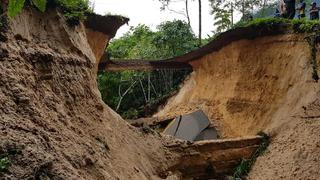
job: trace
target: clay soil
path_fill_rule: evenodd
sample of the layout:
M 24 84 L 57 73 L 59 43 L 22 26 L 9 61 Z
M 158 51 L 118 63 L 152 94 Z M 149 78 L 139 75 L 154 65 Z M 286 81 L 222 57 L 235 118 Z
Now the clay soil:
M 319 84 L 312 79 L 312 68 L 310 62 L 310 47 L 304 39 L 305 35 L 299 35 L 283 35 L 259 38 L 252 40 L 243 40 L 235 42 L 198 60 L 192 62 L 194 71 L 186 81 L 177 95 L 169 100 L 168 102 L 155 116 L 163 118 L 188 113 L 198 109 L 203 109 L 220 132 L 221 136 L 225 138 L 240 137 L 257 134 L 261 130 L 271 135 L 271 144 L 265 154 L 259 158 L 248 178 L 253 179 L 319 179 L 320 175 L 319 169 L 320 165 L 320 129 Z
M 96 81 L 96 56 L 90 48 L 83 25 L 73 28 L 68 27 L 62 17 L 54 10 L 50 10 L 45 15 L 31 10 L 27 10 L 10 22 L 6 42 L 0 42 L 0 154 L 8 156 L 11 163 L 9 170 L 0 174 L 0 179 L 6 178 L 13 179 L 111 179 L 158 179 L 163 171 L 174 157 L 164 146 L 159 135 L 147 134 L 129 125 L 118 115 L 102 102 Z

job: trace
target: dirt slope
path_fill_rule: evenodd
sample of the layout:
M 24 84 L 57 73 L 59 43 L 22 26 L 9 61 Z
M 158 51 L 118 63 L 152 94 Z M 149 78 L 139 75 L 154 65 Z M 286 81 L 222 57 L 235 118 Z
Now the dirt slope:
M 167 104 L 156 116 L 164 117 L 183 114 L 201 108 L 205 111 L 218 128 L 223 137 L 236 137 L 250 135 L 254 135 L 260 131 L 266 131 L 272 135 L 272 141 L 267 153 L 258 160 L 248 179 L 317 179 L 320 174 L 318 170 L 320 163 L 319 153 L 320 149 L 320 129 L 319 84 L 312 80 L 312 68 L 310 62 L 310 47 L 304 39 L 305 35 L 283 35 L 259 38 L 252 40 L 243 40 L 234 42 L 218 51 L 207 55 L 200 59 L 192 62 L 194 71 L 176 96 L 170 99 Z
M 84 26 L 73 28 L 68 27 L 58 13 L 54 10 L 50 10 L 46 15 L 30 10 L 26 10 L 12 21 L 7 36 L 9 40 L 0 43 L 0 154 L 8 153 L 12 164 L 8 172 L 0 175 L 0 179 L 7 177 L 14 179 L 36 179 L 48 177 L 54 179 L 156 179 L 158 175 L 167 165 L 173 157 L 163 146 L 159 136 L 146 135 L 130 126 L 118 115 L 103 103 L 97 88 L 95 69 L 96 62 L 94 54 L 91 50 L 87 40 Z

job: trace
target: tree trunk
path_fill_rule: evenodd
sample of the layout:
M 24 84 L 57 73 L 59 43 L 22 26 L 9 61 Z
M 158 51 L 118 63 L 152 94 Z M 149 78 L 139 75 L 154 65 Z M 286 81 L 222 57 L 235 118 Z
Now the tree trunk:
M 201 0 L 198 0 L 199 4 L 199 48 L 202 44 L 202 36 L 201 38 L 202 30 L 202 4 Z
M 234 7 L 232 1 L 231 3 L 231 27 L 233 27 L 234 23 Z
M 242 17 L 246 16 L 245 15 L 245 0 L 242 0 Z
M 119 89 L 118 91 L 120 98 L 116 109 L 116 113 L 118 111 L 121 105 L 123 99 L 128 92 L 133 88 L 137 81 L 134 81 L 129 87 L 122 95 L 121 92 L 121 85 L 119 85 Z
M 188 3 L 189 0 L 185 0 L 185 6 L 187 19 L 189 27 L 191 27 L 190 16 L 189 17 Z

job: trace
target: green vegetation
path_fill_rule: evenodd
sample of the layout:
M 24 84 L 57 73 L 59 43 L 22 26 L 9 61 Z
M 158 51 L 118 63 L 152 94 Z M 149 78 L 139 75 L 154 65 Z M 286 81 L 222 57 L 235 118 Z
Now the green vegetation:
M 240 21 L 232 28 L 247 27 L 253 27 L 251 26 L 258 27 L 273 27 L 281 25 L 285 25 L 290 24 L 290 23 L 292 20 L 281 18 L 259 18 L 249 21 Z
M 24 6 L 25 2 L 25 0 L 9 0 L 8 9 L 8 16 L 11 17 L 11 18 L 15 16 L 19 13 L 20 13 Z
M 242 160 L 238 166 L 235 169 L 233 177 L 234 180 L 241 180 L 244 176 L 248 175 L 249 172 L 256 161 L 257 158 L 262 155 L 266 150 L 270 142 L 270 139 L 268 135 L 262 132 L 258 133 L 259 136 L 262 136 L 262 141 L 260 145 L 256 151 L 253 155 L 249 160 L 243 159 Z
M 16 15 L 20 13 L 25 6 L 27 3 L 31 5 L 35 7 L 42 12 L 44 12 L 46 9 L 47 0 L 27 0 L 27 2 L 26 4 L 26 0 L 9 0 L 8 9 L 8 16 L 11 18 L 15 17 Z
M 10 164 L 10 161 L 8 157 L 4 157 L 0 158 L 0 172 L 4 172 L 7 171 L 10 166 L 11 162 Z
M 16 157 L 17 156 L 22 154 L 22 149 L 25 147 L 21 146 L 11 145 L 7 145 L 7 147 L 3 149 L 0 149 L 0 176 L 2 172 L 6 172 L 11 165 L 12 159 L 13 161 Z
M 106 72 L 98 74 L 98 78 L 99 88 L 103 99 L 108 105 L 119 113 L 126 119 L 134 119 L 151 115 L 156 109 L 162 103 L 174 92 L 178 89 L 180 84 L 189 73 L 189 70 L 171 70 L 161 70 L 150 72 L 127 71 L 121 72 Z M 197 39 L 187 23 L 178 20 L 170 22 L 164 22 L 158 26 L 157 31 L 153 31 L 145 25 L 140 25 L 132 29 L 121 38 L 112 41 L 108 48 L 108 52 L 113 59 L 163 59 L 178 56 L 197 48 Z
M 274 29 L 281 26 L 285 26 L 289 28 L 291 28 L 296 32 L 302 33 L 305 32 L 314 32 L 316 27 L 320 25 L 320 21 L 312 20 L 299 19 L 295 19 L 291 20 L 282 18 L 258 18 L 251 21 L 241 21 L 234 26 L 233 28 L 246 27 L 257 27 L 270 29 Z
M 318 42 L 317 41 L 319 38 L 319 34 L 315 33 L 317 34 L 309 36 L 305 39 L 308 41 L 310 47 L 311 57 L 310 62 L 312 66 L 312 77 L 317 83 L 319 79 L 318 70 L 318 66 L 316 57 L 317 51 L 316 43 L 317 44 Z
M 59 7 L 66 18 L 69 25 L 78 25 L 79 23 L 79 21 L 84 20 L 86 17 L 86 13 L 90 13 L 92 11 L 89 6 L 89 0 L 54 0 L 52 1 L 56 1 L 58 7 Z
M 217 0 L 209 0 L 211 8 L 211 14 L 214 15 L 214 24 L 216 28 L 214 32 L 216 33 L 220 33 L 227 30 L 231 29 L 234 25 L 234 20 L 236 15 L 240 14 L 241 16 L 241 20 L 239 21 L 245 21 L 249 19 L 254 16 L 257 17 L 266 17 L 268 16 L 270 11 L 274 12 L 274 1 L 249 0 L 223 0 L 225 1 Z
M 78 21 L 85 19 L 85 14 L 91 12 L 89 5 L 89 1 L 87 0 L 9 0 L 8 9 L 7 11 L 8 17 L 12 18 L 14 17 L 21 12 L 24 7 L 29 5 L 36 8 L 37 9 L 42 12 L 45 12 L 48 6 L 52 6 L 57 7 L 59 8 L 66 18 L 68 23 L 71 25 L 76 25 L 80 22 Z

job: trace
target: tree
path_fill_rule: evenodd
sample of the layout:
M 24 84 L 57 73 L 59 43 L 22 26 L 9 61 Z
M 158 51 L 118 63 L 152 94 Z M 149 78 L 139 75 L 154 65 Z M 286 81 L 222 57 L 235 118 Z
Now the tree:
M 186 16 L 188 21 L 188 25 L 190 26 L 190 20 L 188 8 L 188 0 L 184 0 L 186 8 L 185 9 L 185 13 L 184 13 L 180 11 L 176 11 L 169 8 L 169 5 L 172 0 L 159 0 L 162 4 L 163 6 L 161 8 L 162 10 L 167 9 L 169 10 Z M 198 9 L 199 16 L 198 14 L 199 20 L 199 27 L 198 42 L 198 46 L 201 46 L 202 44 L 202 1 L 200 0 L 198 0 L 198 4 L 199 10 Z M 176 0 L 175 2 L 177 2 Z
M 214 0 L 210 0 L 210 1 L 212 8 L 211 14 L 215 15 L 214 16 L 214 20 L 215 20 L 214 24 L 216 28 L 216 33 L 220 33 L 226 30 L 231 28 L 233 25 L 233 16 L 234 6 L 233 2 L 228 1 Z
M 214 20 L 215 20 L 214 24 L 216 27 L 217 34 L 231 28 L 234 24 L 234 20 L 233 22 L 235 12 L 239 12 L 242 16 L 241 20 L 244 20 L 248 19 L 248 16 L 252 16 L 255 14 L 259 13 L 259 17 L 264 17 L 266 13 L 265 13 L 269 7 L 273 7 L 272 4 L 274 4 L 275 0 L 209 0 L 211 5 L 212 10 L 211 12 L 214 16 Z
M 176 56 L 184 54 L 194 49 L 196 46 L 195 42 L 196 38 L 192 31 L 191 27 L 187 25 L 184 21 L 179 20 L 175 20 L 173 21 L 168 21 L 160 24 L 157 28 L 158 28 L 158 32 L 154 35 L 152 42 L 160 52 L 160 54 L 157 58 L 167 58 Z
M 198 5 L 199 3 L 198 7 L 199 5 L 199 37 L 198 35 L 199 43 L 199 48 L 202 44 L 202 35 L 201 37 L 202 33 L 202 4 L 201 0 L 198 0 Z

